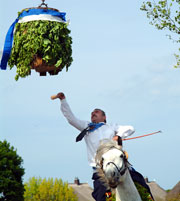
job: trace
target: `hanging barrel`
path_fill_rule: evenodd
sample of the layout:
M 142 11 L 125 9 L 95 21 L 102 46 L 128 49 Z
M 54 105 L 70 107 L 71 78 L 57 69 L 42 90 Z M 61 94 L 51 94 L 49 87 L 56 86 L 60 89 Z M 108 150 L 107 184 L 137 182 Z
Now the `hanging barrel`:
M 56 75 L 65 67 L 67 71 L 72 62 L 72 39 L 70 35 L 70 30 L 67 28 L 68 24 L 65 18 L 66 13 L 60 12 L 56 9 L 47 7 L 39 7 L 24 9 L 19 13 L 18 17 L 15 21 L 11 27 L 11 31 L 12 33 L 14 28 L 14 34 L 11 33 L 11 38 L 13 35 L 12 50 L 10 46 L 9 55 L 9 59 L 7 56 L 8 53 L 7 48 L 4 48 L 3 56 L 1 62 L 1 69 L 6 69 L 7 61 L 5 62 L 7 59 L 11 70 L 15 65 L 17 68 L 17 73 L 15 78 L 17 81 L 19 77 L 25 77 L 31 74 L 31 70 L 34 69 L 42 75 L 46 75 L 47 71 L 51 75 Z M 7 42 L 8 33 L 6 37 L 5 45 L 7 45 L 6 40 Z

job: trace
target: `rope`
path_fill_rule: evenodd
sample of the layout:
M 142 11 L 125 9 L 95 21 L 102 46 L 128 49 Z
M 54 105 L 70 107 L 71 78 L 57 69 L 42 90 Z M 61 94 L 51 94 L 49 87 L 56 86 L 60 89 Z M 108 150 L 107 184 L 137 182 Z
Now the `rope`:
M 40 4 L 39 7 L 42 7 L 44 5 L 46 8 L 47 6 L 48 5 L 44 3 L 45 1 L 46 0 L 42 0 L 41 6 Z

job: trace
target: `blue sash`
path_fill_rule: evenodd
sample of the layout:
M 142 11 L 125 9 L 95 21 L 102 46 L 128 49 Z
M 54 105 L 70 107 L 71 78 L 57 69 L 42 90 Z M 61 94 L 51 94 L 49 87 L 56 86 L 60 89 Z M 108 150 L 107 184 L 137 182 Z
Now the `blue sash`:
M 103 125 L 105 125 L 105 123 L 90 123 L 87 125 L 91 128 L 87 131 L 92 132 L 97 129 Z
M 2 57 L 0 65 L 0 69 L 5 70 L 6 70 L 9 57 L 10 57 L 12 47 L 13 39 L 13 34 L 14 28 L 16 24 L 17 22 L 18 24 L 19 19 L 23 17 L 33 15 L 46 14 L 58 17 L 65 21 L 66 21 L 65 17 L 66 13 L 48 9 L 29 9 L 28 11 L 24 10 L 13 23 L 10 27 L 8 31 L 6 36 L 5 41 Z

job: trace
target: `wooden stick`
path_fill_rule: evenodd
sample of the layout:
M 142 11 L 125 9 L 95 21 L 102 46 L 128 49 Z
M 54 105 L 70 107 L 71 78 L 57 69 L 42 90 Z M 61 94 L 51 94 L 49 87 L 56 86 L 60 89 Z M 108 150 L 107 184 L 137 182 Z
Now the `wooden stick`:
M 52 95 L 51 98 L 51 100 L 53 100 L 58 98 L 57 95 Z
M 134 139 L 140 138 L 152 135 L 159 133 L 161 133 L 161 131 L 157 131 L 157 132 L 150 133 L 148 134 L 135 137 L 122 139 L 124 141 Z

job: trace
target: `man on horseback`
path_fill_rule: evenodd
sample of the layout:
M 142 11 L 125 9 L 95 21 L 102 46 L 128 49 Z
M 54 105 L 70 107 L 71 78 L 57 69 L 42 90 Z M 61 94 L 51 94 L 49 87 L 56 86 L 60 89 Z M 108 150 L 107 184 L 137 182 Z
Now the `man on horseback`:
M 106 199 L 106 192 L 108 191 L 106 188 L 99 179 L 99 177 L 97 174 L 96 170 L 95 155 L 99 145 L 99 142 L 104 139 L 112 139 L 117 140 L 122 138 L 126 138 L 134 133 L 134 127 L 130 126 L 110 125 L 106 124 L 106 117 L 105 112 L 100 109 L 95 109 L 91 114 L 91 122 L 79 120 L 79 119 L 75 117 L 70 108 L 63 93 L 58 93 L 55 98 L 59 98 L 61 101 L 61 110 L 63 114 L 69 123 L 70 124 L 77 129 L 81 131 L 81 133 L 77 136 L 76 140 L 77 142 L 83 139 L 84 138 L 86 145 L 87 149 L 88 161 L 93 170 L 93 174 L 92 179 L 94 180 L 93 184 L 94 186 L 94 190 L 92 194 L 93 198 L 97 201 L 105 201 Z

